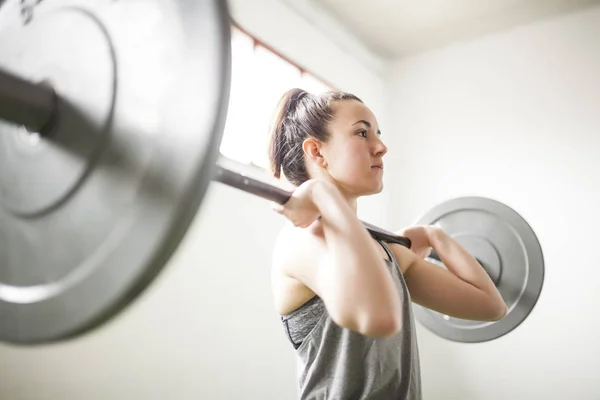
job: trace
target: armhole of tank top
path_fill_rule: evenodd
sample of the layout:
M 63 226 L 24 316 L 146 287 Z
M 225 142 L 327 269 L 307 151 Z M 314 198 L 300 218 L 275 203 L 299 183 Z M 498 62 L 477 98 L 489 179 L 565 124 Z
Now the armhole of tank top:
M 317 322 L 303 340 L 300 345 L 296 350 L 296 352 L 300 352 L 304 350 L 304 348 L 308 345 L 307 343 L 312 341 L 314 337 L 316 330 L 321 328 L 321 327 L 329 317 L 328 310 L 323 303 L 324 310 Z M 320 301 L 324 301 L 321 298 Z
M 400 265 L 392 250 L 390 249 L 384 241 L 380 241 L 380 243 L 384 248 L 388 254 L 391 258 L 392 262 L 392 266 L 395 270 L 395 274 L 400 281 L 403 288 L 406 292 L 409 300 L 412 301 L 412 297 L 411 296 L 410 291 L 406 282 L 404 274 Z
M 391 263 L 400 277 L 404 280 L 404 274 L 398 260 L 393 252 L 384 241 L 378 241 L 382 247 L 383 247 L 387 254 L 390 260 L 385 260 L 390 263 Z
M 378 240 L 377 241 L 387 254 L 388 258 L 386 261 L 388 261 L 392 263 L 397 264 L 397 261 L 393 253 L 385 243 L 384 241 Z

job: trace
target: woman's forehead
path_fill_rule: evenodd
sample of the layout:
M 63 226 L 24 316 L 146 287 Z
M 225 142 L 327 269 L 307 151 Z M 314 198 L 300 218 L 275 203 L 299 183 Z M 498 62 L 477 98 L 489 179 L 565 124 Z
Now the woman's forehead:
M 355 100 L 345 100 L 341 101 L 336 101 L 333 105 L 333 109 L 335 114 L 334 123 L 339 126 L 343 125 L 350 126 L 361 120 L 368 122 L 374 127 L 377 128 L 377 121 L 373 113 L 367 106 L 360 102 Z

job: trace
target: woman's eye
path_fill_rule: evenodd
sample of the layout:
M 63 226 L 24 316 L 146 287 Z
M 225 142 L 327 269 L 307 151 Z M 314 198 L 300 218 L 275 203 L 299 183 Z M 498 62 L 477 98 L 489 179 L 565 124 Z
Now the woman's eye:
M 368 130 L 361 130 L 360 132 L 359 130 L 359 135 L 364 136 L 362 137 L 366 137 L 368 132 L 366 131 Z

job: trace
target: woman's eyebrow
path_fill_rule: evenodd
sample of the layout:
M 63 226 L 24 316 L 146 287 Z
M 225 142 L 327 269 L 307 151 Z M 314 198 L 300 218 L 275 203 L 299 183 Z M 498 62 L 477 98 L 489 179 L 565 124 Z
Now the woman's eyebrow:
M 366 125 L 369 128 L 371 128 L 371 123 L 365 120 L 360 120 L 352 124 L 352 126 L 358 124 L 358 123 L 362 123 Z

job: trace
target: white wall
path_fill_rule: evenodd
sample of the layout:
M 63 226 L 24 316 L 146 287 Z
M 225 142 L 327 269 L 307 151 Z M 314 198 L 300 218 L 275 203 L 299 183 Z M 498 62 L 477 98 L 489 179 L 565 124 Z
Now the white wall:
M 93 400 L 206 399 L 290 399 L 295 397 L 296 388 L 294 351 L 288 343 L 272 306 L 269 277 L 271 247 L 283 220 L 271 211 L 267 202 L 215 183 L 211 187 L 203 206 L 181 246 L 161 276 L 141 298 L 115 320 L 86 336 L 62 344 L 29 348 L 21 348 L 0 344 L 0 400 L 54 400 L 77 399 Z M 384 96 L 382 79 L 341 49 L 325 35 L 278 0 L 236 0 L 231 3 L 235 20 L 249 31 L 333 84 L 362 96 L 383 121 Z M 387 197 L 384 193 L 366 202 L 360 210 L 362 218 L 377 224 L 387 220 Z
M 530 317 L 512 333 L 491 342 L 479 344 L 459 344 L 442 339 L 420 326 L 419 333 L 425 399 L 495 400 L 546 399 L 600 399 L 600 340 L 600 323 L 597 307 L 600 302 L 600 270 L 593 254 L 597 246 L 600 215 L 600 101 L 600 7 L 529 25 L 395 62 L 389 96 L 391 123 L 395 130 L 393 166 L 386 171 L 393 174 L 391 223 L 398 226 L 410 225 L 435 204 L 459 196 L 476 195 L 494 198 L 514 208 L 531 224 L 542 244 L 546 263 L 546 276 L 541 297 Z

